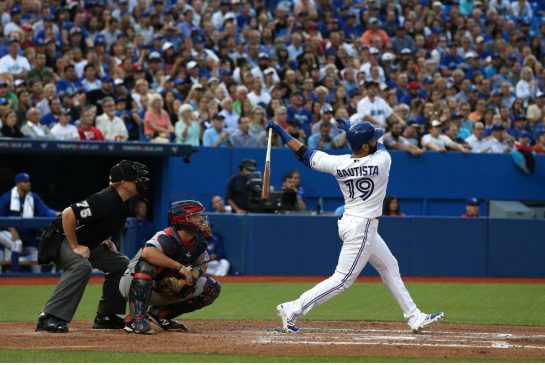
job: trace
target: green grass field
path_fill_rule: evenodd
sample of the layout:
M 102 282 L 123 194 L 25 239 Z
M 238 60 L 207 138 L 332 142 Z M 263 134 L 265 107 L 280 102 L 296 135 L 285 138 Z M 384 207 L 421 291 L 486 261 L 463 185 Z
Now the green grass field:
M 511 325 L 545 326 L 545 285 L 531 284 L 477 284 L 431 283 L 408 283 L 407 287 L 420 308 L 425 311 L 446 311 L 446 323 L 498 324 Z M 277 319 L 275 307 L 278 303 L 295 298 L 314 284 L 312 283 L 258 283 L 238 284 L 223 284 L 221 295 L 213 305 L 195 313 L 184 315 L 185 319 L 268 320 Z M 377 283 L 356 283 L 347 291 L 309 313 L 303 320 L 348 320 L 403 321 L 402 314 L 383 284 Z M 438 359 L 394 358 L 389 359 L 337 357 L 326 358 L 306 357 L 264 357 L 260 358 L 195 354 L 189 355 L 170 354 L 152 355 L 88 352 L 85 361 L 108 362 L 255 362 L 325 362 L 439 361 Z M 41 308 L 53 290 L 53 286 L 0 286 L 0 321 L 24 321 L 35 322 Z M 62 358 L 54 351 L 32 351 L 0 350 L 0 362 L 82 362 L 77 352 L 62 351 Z M 89 285 L 81 302 L 74 320 L 93 320 L 101 289 L 101 285 Z

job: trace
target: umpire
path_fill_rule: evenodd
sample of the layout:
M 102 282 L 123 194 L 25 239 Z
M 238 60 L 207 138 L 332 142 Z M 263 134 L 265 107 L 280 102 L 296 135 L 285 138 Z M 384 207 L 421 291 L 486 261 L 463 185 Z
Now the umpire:
M 72 319 L 84 292 L 94 267 L 105 273 L 102 296 L 99 302 L 93 329 L 124 329 L 124 320 L 115 314 L 125 314 L 126 303 L 119 291 L 119 282 L 130 260 L 118 251 L 110 237 L 124 226 L 129 211 L 128 200 L 137 195 L 146 195 L 149 183 L 147 167 L 141 163 L 124 160 L 110 168 L 110 186 L 78 203 L 71 205 L 62 212 L 62 219 L 52 223 L 44 233 L 40 247 L 40 255 L 52 261 L 63 270 L 60 280 L 53 294 L 40 313 L 36 331 L 60 332 L 68 332 L 68 324 Z M 48 234 L 52 227 L 56 233 Z M 47 253 L 53 252 L 52 256 L 43 256 Z

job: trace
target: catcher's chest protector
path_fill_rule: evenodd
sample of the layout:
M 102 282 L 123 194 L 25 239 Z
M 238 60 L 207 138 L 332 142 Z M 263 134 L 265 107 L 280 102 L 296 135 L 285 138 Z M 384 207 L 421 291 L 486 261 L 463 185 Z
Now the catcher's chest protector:
M 196 235 L 195 238 L 191 244 L 184 244 L 177 234 L 168 228 L 163 231 L 166 234 L 159 236 L 159 241 L 163 249 L 163 253 L 172 259 L 186 266 L 193 264 L 207 248 L 207 243 L 205 239 L 199 235 Z

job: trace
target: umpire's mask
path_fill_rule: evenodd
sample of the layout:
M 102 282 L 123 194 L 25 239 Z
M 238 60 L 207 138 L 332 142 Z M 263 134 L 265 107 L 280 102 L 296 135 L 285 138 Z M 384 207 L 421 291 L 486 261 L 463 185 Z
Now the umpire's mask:
M 137 191 L 139 195 L 144 197 L 148 195 L 147 194 L 149 189 L 149 184 L 150 180 L 147 176 L 149 172 L 147 166 L 143 164 L 138 162 L 134 162 L 134 167 L 136 171 L 137 175 L 136 183 Z
M 147 166 L 141 163 L 127 160 L 123 160 L 117 164 L 112 167 L 110 171 L 110 182 L 118 182 L 124 180 L 128 180 L 135 181 L 138 194 L 143 197 L 146 197 L 149 187 L 149 183 L 150 179 L 145 175 L 148 175 L 148 170 Z

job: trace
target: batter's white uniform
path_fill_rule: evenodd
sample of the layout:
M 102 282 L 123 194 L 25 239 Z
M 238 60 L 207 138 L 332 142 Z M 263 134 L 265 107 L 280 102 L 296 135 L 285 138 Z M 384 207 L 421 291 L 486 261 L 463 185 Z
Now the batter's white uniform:
M 362 158 L 354 158 L 349 155 L 335 156 L 319 151 L 314 152 L 310 160 L 310 167 L 315 170 L 332 174 L 337 179 L 345 201 L 345 212 L 338 223 L 339 235 L 343 242 L 338 264 L 333 275 L 301 295 L 297 300 L 281 304 L 288 319 L 294 322 L 307 313 L 315 306 L 323 303 L 350 287 L 368 262 L 378 271 L 383 281 L 403 312 L 405 318 L 411 328 L 425 316 L 417 307 L 406 288 L 401 278 L 397 261 L 377 231 L 379 218 L 382 213 L 382 205 L 386 192 L 392 158 L 385 149 L 380 149 L 373 154 Z

